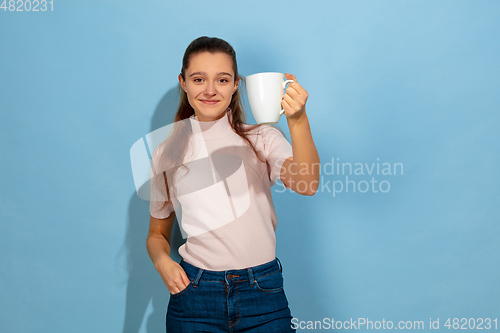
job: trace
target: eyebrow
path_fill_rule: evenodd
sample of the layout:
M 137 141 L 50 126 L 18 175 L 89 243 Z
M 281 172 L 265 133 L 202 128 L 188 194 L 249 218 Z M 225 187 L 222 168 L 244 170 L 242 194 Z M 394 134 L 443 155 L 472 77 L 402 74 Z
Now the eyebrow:
M 206 77 L 206 72 L 198 71 L 200 72 L 195 72 L 189 75 L 189 77 L 191 77 L 195 75 L 205 75 Z M 225 75 L 232 77 L 233 76 L 229 73 L 225 72 L 220 72 L 216 74 L 218 75 L 216 76 Z

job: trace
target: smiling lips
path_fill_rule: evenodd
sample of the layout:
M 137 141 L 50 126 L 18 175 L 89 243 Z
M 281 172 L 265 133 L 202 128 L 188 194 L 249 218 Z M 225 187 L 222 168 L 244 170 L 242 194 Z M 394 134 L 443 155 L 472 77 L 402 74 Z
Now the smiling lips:
M 201 102 L 203 102 L 205 104 L 210 105 L 214 105 L 218 103 L 220 101 L 218 100 L 201 100 Z

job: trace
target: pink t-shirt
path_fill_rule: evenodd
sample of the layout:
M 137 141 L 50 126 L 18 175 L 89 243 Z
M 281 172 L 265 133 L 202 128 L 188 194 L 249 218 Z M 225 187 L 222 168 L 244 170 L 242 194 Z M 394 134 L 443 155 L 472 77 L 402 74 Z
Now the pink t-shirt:
M 158 219 L 167 218 L 174 210 L 185 242 L 177 251 L 185 261 L 200 268 L 217 271 L 250 267 L 262 264 L 273 260 L 275 256 L 277 218 L 272 199 L 271 187 L 276 183 L 284 160 L 293 155 L 292 147 L 280 131 L 270 125 L 262 125 L 247 136 L 266 163 L 262 163 L 244 140 L 232 130 L 228 117 L 231 115 L 226 112 L 222 118 L 207 122 L 198 121 L 195 114 L 185 121 L 192 127 L 187 153 L 183 161 L 190 171 L 179 168 L 174 177 L 173 185 L 168 181 L 172 200 L 162 209 L 159 201 L 150 201 L 150 214 Z M 160 170 L 160 160 L 164 147 L 164 142 L 155 149 L 152 158 L 154 170 Z M 176 195 L 172 196 L 171 186 L 175 186 Z

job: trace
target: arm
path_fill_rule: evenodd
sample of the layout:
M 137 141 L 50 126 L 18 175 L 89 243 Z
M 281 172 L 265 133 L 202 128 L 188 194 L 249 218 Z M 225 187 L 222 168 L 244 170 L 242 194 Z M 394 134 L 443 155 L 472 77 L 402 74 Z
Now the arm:
M 175 218 L 175 212 L 172 212 L 166 219 L 157 219 L 150 215 L 150 225 L 146 243 L 148 253 L 156 269 L 167 287 L 172 294 L 179 292 L 185 288 L 190 283 L 189 279 L 181 266 L 170 258 L 171 246 L 171 235 Z
M 305 107 L 308 96 L 307 92 L 297 82 L 295 76 L 289 74 L 285 74 L 286 78 L 296 80 L 290 84 L 284 97 L 282 103 L 286 115 L 292 143 L 293 156 L 285 160 L 281 168 L 280 178 L 284 183 L 297 193 L 304 195 L 314 195 L 319 187 L 320 161 L 318 153 L 313 140 Z

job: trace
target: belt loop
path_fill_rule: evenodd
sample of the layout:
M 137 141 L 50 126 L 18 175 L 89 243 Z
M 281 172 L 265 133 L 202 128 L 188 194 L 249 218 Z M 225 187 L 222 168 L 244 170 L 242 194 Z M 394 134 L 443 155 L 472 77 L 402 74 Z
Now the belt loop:
M 201 277 L 203 272 L 204 272 L 204 269 L 199 268 L 198 272 L 193 281 L 193 285 L 196 286 L 197 286 L 199 281 Z
M 251 286 L 255 285 L 254 284 L 254 279 L 253 272 L 252 268 L 248 268 L 247 271 L 248 269 L 248 274 L 250 285 Z
M 280 271 L 281 273 L 282 271 L 282 266 L 280 261 L 276 256 L 276 259 L 279 265 Z

